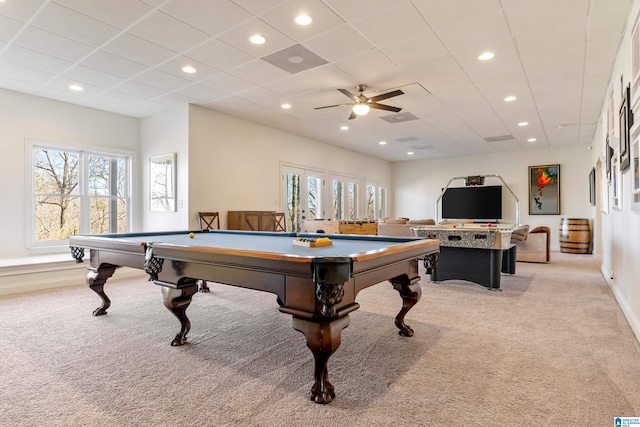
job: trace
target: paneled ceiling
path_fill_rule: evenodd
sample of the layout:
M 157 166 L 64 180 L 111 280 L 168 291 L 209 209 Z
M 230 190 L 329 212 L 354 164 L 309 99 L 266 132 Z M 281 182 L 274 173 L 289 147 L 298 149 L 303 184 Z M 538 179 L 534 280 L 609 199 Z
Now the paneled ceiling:
M 590 144 L 633 0 L 95 0 L 0 0 L 0 87 L 126 115 L 142 118 L 191 103 L 387 160 L 394 161 L 522 150 L 539 147 Z M 376 109 L 349 121 L 350 105 L 321 109 L 315 107 L 353 102 L 339 88 L 358 94 L 357 84 L 367 84 L 364 94 L 369 97 L 400 89 L 404 94 L 380 102 L 401 109 L 399 113 Z M 293 20 L 303 12 L 313 20 L 304 27 Z M 267 40 L 259 46 L 248 39 L 258 33 Z M 477 57 L 488 50 L 496 56 L 483 62 Z M 187 64 L 197 71 L 191 74 L 181 71 Z M 82 91 L 69 90 L 71 85 L 81 85 Z M 516 96 L 516 101 L 505 102 L 506 96 Z

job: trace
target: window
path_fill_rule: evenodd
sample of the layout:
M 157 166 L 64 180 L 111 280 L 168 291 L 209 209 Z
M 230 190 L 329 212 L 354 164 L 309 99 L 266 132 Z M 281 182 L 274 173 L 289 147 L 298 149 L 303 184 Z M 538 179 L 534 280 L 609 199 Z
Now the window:
M 29 209 L 32 213 L 31 243 L 33 247 L 66 245 L 66 239 L 72 234 L 95 234 L 125 232 L 129 230 L 130 214 L 130 173 L 131 155 L 91 152 L 80 149 L 43 143 L 30 143 L 28 151 L 33 174 L 31 186 L 33 195 Z
M 359 218 L 359 199 L 360 195 L 358 190 L 362 182 L 362 178 L 354 176 L 350 176 L 334 173 L 330 175 L 331 189 L 332 210 L 330 218 L 337 220 L 346 220 Z
M 387 212 L 387 189 L 382 184 L 374 183 L 369 183 L 366 188 L 367 206 L 367 218 L 373 220 L 385 217 Z
M 286 165 L 282 164 L 282 175 L 284 186 L 282 193 L 286 202 L 285 210 L 287 219 L 287 227 L 288 231 L 300 231 L 303 221 L 319 219 L 323 218 L 325 214 L 324 209 L 324 172 L 295 166 Z

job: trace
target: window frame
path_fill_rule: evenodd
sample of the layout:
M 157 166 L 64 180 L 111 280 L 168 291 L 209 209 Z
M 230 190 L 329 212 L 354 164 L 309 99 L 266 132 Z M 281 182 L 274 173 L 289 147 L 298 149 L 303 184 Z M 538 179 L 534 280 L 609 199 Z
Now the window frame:
M 35 159 L 34 152 L 37 148 L 78 153 L 79 172 L 78 193 L 80 208 L 80 234 L 90 234 L 90 201 L 93 196 L 89 192 L 89 157 L 93 155 L 115 158 L 124 158 L 127 178 L 124 190 L 125 195 L 119 199 L 125 199 L 127 210 L 125 219 L 127 232 L 131 232 L 131 226 L 136 208 L 133 204 L 133 183 L 135 179 L 134 165 L 136 161 L 136 156 L 135 152 L 110 148 L 96 147 L 27 137 L 25 147 L 25 175 L 26 179 L 25 190 L 25 211 L 27 219 L 26 236 L 26 245 L 28 250 L 34 254 L 63 252 L 68 249 L 68 239 L 39 241 L 36 236 L 36 194 L 34 186 L 35 166 Z

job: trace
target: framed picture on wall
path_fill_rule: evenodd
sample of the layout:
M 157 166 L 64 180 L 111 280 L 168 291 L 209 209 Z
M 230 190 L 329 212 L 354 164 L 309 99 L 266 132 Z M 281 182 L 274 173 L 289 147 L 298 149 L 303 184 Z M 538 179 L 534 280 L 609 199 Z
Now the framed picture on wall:
M 630 156 L 631 168 L 632 172 L 631 183 L 631 210 L 635 212 L 640 212 L 640 142 L 640 138 L 636 138 L 632 144 L 630 149 L 631 151 Z
M 611 183 L 612 203 L 612 208 L 616 210 L 621 210 L 622 206 L 622 202 L 621 198 L 622 188 L 621 176 L 620 157 L 617 155 L 619 150 L 615 150 L 615 154 L 612 161 Z
M 555 165 L 533 166 L 529 166 L 529 215 L 560 215 L 560 164 Z
M 589 191 L 590 203 L 593 207 L 594 206 L 596 205 L 596 172 L 595 168 L 592 168 L 591 172 L 589 174 Z
M 619 127 L 620 131 L 619 148 L 620 162 L 619 166 L 622 172 L 628 170 L 630 166 L 630 138 L 629 131 L 633 123 L 633 115 L 629 108 L 630 98 L 630 86 L 628 85 L 623 91 L 619 116 Z
M 150 211 L 155 212 L 174 212 L 176 209 L 176 199 L 175 195 L 176 191 L 176 153 L 171 153 L 165 155 L 150 157 L 149 164 L 149 193 Z

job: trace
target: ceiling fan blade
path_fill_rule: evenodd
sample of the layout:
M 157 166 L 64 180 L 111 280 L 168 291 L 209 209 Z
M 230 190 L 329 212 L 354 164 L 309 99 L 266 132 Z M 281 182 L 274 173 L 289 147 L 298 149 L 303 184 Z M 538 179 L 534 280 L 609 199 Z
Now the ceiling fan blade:
M 390 111 L 394 112 L 398 112 L 402 110 L 402 108 L 387 105 L 383 104 L 373 103 L 368 105 L 372 108 Z
M 320 109 L 331 108 L 335 107 L 344 106 L 351 106 L 354 104 L 346 103 L 344 104 L 329 105 L 327 106 L 317 107 L 313 108 L 317 110 Z
M 338 89 L 338 91 L 339 91 L 344 94 L 344 95 L 357 102 L 359 100 L 358 96 L 345 89 Z
M 352 111 L 348 119 L 351 120 L 356 118 L 357 117 L 357 113 L 356 115 L 355 112 Z
M 404 92 L 400 90 L 396 90 L 387 93 L 368 98 L 370 102 L 374 103 L 378 101 L 405 94 L 404 93 Z

